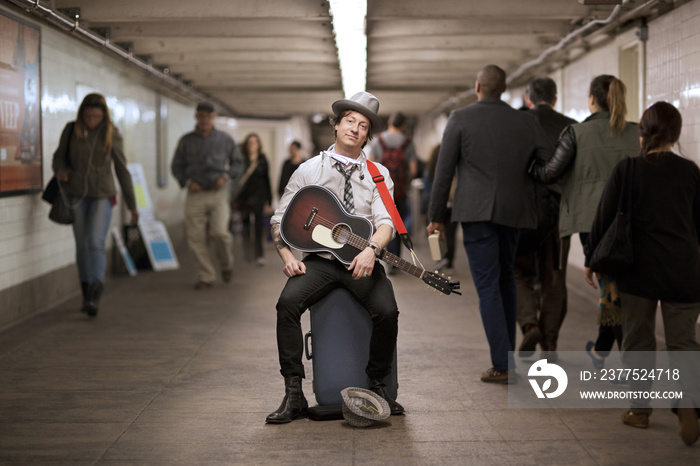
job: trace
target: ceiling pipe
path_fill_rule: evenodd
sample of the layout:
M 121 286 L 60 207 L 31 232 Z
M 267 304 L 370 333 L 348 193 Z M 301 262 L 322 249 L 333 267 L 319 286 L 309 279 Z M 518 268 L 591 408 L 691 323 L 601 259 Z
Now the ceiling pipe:
M 601 33 L 605 33 L 614 26 L 613 21 L 623 22 L 633 17 L 641 11 L 660 1 L 658 0 L 649 0 L 643 4 L 627 13 L 618 19 L 622 7 L 632 0 L 624 0 L 621 4 L 617 5 L 607 18 L 603 20 L 594 20 L 568 34 L 555 45 L 542 52 L 538 58 L 522 65 L 513 73 L 507 78 L 507 84 L 511 84 L 515 80 L 531 69 L 541 64 L 551 55 L 562 50 L 574 39 L 582 35 L 587 31 L 595 26 L 604 26 L 589 35 L 590 38 Z M 450 97 L 433 110 L 429 115 L 434 116 L 441 113 L 465 99 L 474 95 L 476 90 L 472 88 Z
M 576 38 L 583 35 L 587 31 L 598 25 L 607 25 L 611 23 L 619 16 L 621 8 L 631 0 L 623 0 L 622 4 L 617 4 L 607 19 L 601 20 L 592 20 L 582 27 L 570 33 L 566 36 L 557 44 L 547 49 L 536 59 L 525 63 L 518 68 L 509 78 L 507 81 L 508 85 L 524 74 L 528 70 L 539 65 L 551 55 L 562 50 L 572 41 Z
M 221 101 L 195 89 L 146 62 L 134 56 L 132 52 L 123 50 L 122 48 L 111 43 L 109 39 L 103 38 L 88 29 L 80 26 L 78 17 L 72 20 L 61 13 L 41 4 L 41 0 L 8 0 L 12 3 L 56 26 L 71 34 L 75 34 L 81 39 L 91 44 L 106 49 L 146 72 L 171 89 L 197 102 L 204 101 L 209 101 L 220 107 L 231 116 L 237 114 L 234 110 Z

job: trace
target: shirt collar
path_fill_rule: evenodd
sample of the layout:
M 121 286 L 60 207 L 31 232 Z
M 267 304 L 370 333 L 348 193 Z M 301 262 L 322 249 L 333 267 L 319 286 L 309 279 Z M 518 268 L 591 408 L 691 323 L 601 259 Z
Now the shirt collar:
M 345 166 L 349 164 L 354 164 L 359 166 L 363 166 L 365 162 L 366 157 L 363 150 L 357 159 L 353 159 L 349 157 L 333 152 L 334 146 L 333 144 L 328 150 L 322 152 L 323 155 L 329 157 Z

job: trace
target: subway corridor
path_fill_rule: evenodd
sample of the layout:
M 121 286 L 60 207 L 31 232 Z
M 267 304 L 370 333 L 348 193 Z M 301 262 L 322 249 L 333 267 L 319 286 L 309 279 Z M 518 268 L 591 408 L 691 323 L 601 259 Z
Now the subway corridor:
M 478 376 L 491 364 L 464 252 L 459 247 L 454 278 L 461 280 L 463 296 L 438 296 L 415 278 L 404 273 L 391 276 L 400 310 L 398 348 L 398 399 L 407 413 L 366 429 L 352 427 L 342 420 L 321 422 L 303 419 L 284 425 L 265 425 L 265 416 L 277 408 L 283 394 L 283 380 L 279 374 L 275 338 L 275 303 L 286 279 L 272 245 L 267 244 L 265 267 L 244 261 L 239 243 L 233 282 L 202 291 L 193 291 L 194 275 L 188 250 L 177 246 L 180 269 L 113 278 L 108 282 L 98 318 L 90 319 L 78 311 L 78 296 L 0 334 L 0 463 L 5 464 L 310 464 L 334 465 L 515 464 L 520 465 L 697 464 L 700 453 L 679 440 L 677 420 L 668 410 L 655 410 L 649 430 L 629 428 L 620 422 L 621 409 L 508 409 L 507 386 L 481 383 Z M 561 333 L 560 351 L 580 351 L 597 332 L 595 291 L 585 288 L 579 269 L 569 270 L 569 312 Z M 307 376 L 303 389 L 312 406 L 311 362 L 305 361 Z M 425 265 L 432 264 L 425 243 L 417 251 Z M 302 322 L 308 331 L 308 312 Z

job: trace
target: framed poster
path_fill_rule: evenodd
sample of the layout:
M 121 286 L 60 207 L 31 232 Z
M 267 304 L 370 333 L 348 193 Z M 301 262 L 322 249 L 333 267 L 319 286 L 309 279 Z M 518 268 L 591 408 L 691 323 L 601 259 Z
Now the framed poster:
M 0 196 L 14 195 L 23 193 L 41 191 L 43 186 L 42 174 L 40 68 L 40 29 L 19 19 L 0 12 Z

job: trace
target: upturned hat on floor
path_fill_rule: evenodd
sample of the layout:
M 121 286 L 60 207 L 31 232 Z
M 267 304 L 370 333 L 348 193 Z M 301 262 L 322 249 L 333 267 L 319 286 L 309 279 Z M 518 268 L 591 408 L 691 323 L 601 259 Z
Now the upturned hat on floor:
M 332 104 L 332 109 L 335 115 L 339 115 L 345 110 L 354 110 L 366 116 L 370 121 L 372 126 L 372 130 L 375 134 L 385 130 L 386 126 L 384 122 L 378 115 L 379 105 L 379 101 L 373 94 L 363 91 L 355 94 L 349 99 L 338 100 Z
M 342 411 L 343 416 L 349 424 L 358 427 L 367 427 L 389 417 L 391 413 L 390 408 L 386 400 L 377 394 L 367 389 L 355 387 L 348 387 L 340 391 L 343 400 Z

